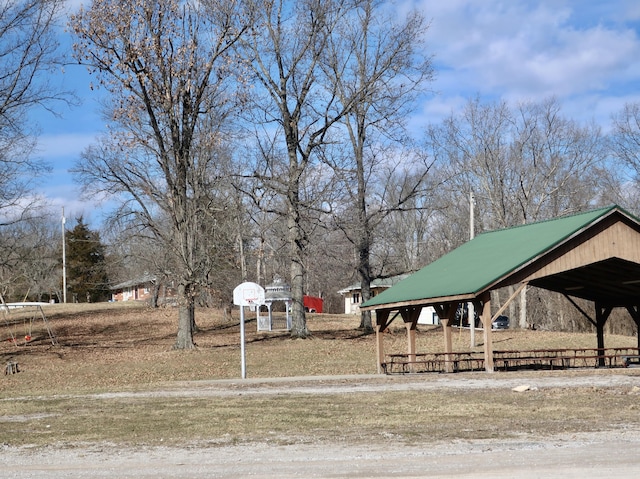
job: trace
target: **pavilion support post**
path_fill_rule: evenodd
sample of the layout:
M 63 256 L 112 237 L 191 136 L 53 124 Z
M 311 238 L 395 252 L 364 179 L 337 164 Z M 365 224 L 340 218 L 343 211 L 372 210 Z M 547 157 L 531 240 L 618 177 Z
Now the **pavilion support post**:
M 415 372 L 416 350 L 416 333 L 417 323 L 421 309 L 421 307 L 412 307 L 410 308 L 402 309 L 400 312 L 404 321 L 407 332 L 407 350 L 408 360 L 410 363 L 410 372 Z
M 605 346 L 604 341 L 604 327 L 612 311 L 612 307 L 603 305 L 597 302 L 595 303 L 596 315 L 596 328 L 597 340 L 598 356 L 600 356 L 598 359 L 598 367 L 603 367 L 606 365 L 604 355 L 604 350 Z
M 445 318 L 441 320 L 443 326 L 444 338 L 445 356 L 445 372 L 449 373 L 453 372 L 453 366 L 451 354 L 452 352 L 452 330 L 451 321 L 449 318 Z
M 494 372 L 493 344 L 492 343 L 492 330 L 491 299 L 490 292 L 487 291 L 478 298 L 477 306 L 480 306 L 481 318 L 483 325 L 484 351 L 485 372 Z
M 447 315 L 446 324 L 443 323 L 444 336 L 445 356 L 445 372 L 449 373 L 453 372 L 453 361 L 452 354 L 453 350 L 452 341 L 452 324 L 455 318 L 456 307 L 450 306 Z
M 410 372 L 415 372 L 416 350 L 416 323 L 407 322 L 405 325 L 407 329 L 407 348 L 408 360 L 411 364 L 410 365 Z
M 443 327 L 445 356 L 444 372 L 449 373 L 453 372 L 453 361 L 452 354 L 453 350 L 452 343 L 452 326 L 455 316 L 457 308 L 457 304 L 453 303 L 451 303 L 444 305 L 435 305 L 436 312 Z
M 388 327 L 388 323 L 389 311 L 381 310 L 376 311 L 376 346 L 377 368 L 377 373 L 380 374 L 384 373 L 383 367 L 385 355 L 384 350 L 384 330 Z

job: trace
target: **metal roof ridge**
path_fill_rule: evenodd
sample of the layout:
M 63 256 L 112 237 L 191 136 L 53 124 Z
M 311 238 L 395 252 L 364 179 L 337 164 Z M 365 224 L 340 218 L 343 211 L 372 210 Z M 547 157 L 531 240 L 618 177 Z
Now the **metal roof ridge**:
M 513 225 L 511 226 L 484 231 L 475 235 L 478 237 L 487 234 L 506 231 L 507 230 L 513 230 L 534 225 L 548 223 L 556 221 L 560 221 L 584 215 L 590 215 L 600 211 L 603 213 L 617 209 L 623 212 L 640 223 L 640 220 L 616 204 L 612 204 L 605 207 L 592 208 L 592 209 L 570 213 L 560 216 L 535 221 L 527 223 Z
M 590 222 L 583 224 L 565 235 L 558 238 L 536 254 L 526 259 L 509 270 L 505 272 L 503 276 L 487 282 L 476 292 L 484 290 L 497 283 L 508 276 L 528 265 L 557 248 L 562 244 L 589 228 L 594 224 L 615 211 L 620 211 L 626 214 L 640 224 L 640 220 L 634 217 L 617 205 L 613 204 L 605 207 L 594 208 L 580 212 L 573 213 L 562 216 L 547 219 L 492 231 L 487 233 L 498 233 L 525 227 L 546 224 L 558 221 L 558 222 L 581 216 L 592 215 L 598 213 Z M 479 233 L 478 237 L 482 236 Z

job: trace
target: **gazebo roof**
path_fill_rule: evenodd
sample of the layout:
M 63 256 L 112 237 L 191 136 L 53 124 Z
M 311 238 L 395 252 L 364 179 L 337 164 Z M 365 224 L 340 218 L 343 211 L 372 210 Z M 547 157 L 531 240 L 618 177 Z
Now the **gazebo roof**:
M 546 221 L 484 233 L 430 264 L 363 304 L 361 309 L 394 309 L 409 305 L 424 305 L 473 299 L 483 292 L 525 280 L 536 286 L 592 300 L 622 301 L 628 296 L 640 296 L 640 221 L 616 205 Z M 621 231 L 619 227 L 610 239 L 602 240 L 602 248 L 591 240 L 612 225 L 625 224 Z M 558 259 L 569 252 L 573 255 L 566 267 L 559 264 Z M 616 249 L 616 240 L 620 249 L 619 255 Z M 637 246 L 629 245 L 629 241 L 636 242 Z

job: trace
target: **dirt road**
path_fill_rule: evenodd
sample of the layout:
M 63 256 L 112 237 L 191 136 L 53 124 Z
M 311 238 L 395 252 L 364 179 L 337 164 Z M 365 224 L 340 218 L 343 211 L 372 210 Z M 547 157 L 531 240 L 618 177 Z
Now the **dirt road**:
M 151 478 L 156 479 L 198 477 L 233 478 L 243 477 L 264 478 L 413 478 L 417 477 L 496 478 L 579 478 L 600 477 L 637 478 L 640 474 L 640 429 L 629 428 L 585 434 L 570 434 L 548 438 L 524 437 L 506 440 L 453 441 L 445 443 L 404 445 L 389 437 L 372 438 L 369 444 L 341 444 L 292 443 L 287 445 L 260 443 L 214 446 L 210 444 L 192 445 L 188 448 L 148 447 L 124 448 L 101 444 L 80 444 L 35 449 L 0 447 L 0 478 Z M 164 390 L 138 393 L 120 393 L 112 395 L 160 395 L 195 396 L 240 394 L 247 395 L 312 393 L 316 394 L 358 391 L 393 390 L 426 390 L 430 388 L 512 388 L 523 385 L 533 388 L 558 387 L 581 387 L 640 388 L 640 374 L 630 372 L 613 374 L 580 374 L 573 377 L 557 375 L 545 376 L 524 374 L 410 377 L 364 376 L 180 383 Z
M 625 431 L 583 436 L 560 437 L 542 443 L 531 440 L 498 442 L 486 441 L 404 447 L 391 441 L 367 446 L 301 444 L 284 446 L 256 444 L 211 448 L 179 449 L 159 448 L 131 450 L 115 449 L 106 445 L 34 452 L 11 450 L 2 450 L 2 478 L 151 478 L 156 479 L 198 477 L 237 478 L 245 477 L 260 478 L 407 478 L 411 477 L 438 478 L 442 477 L 471 478 L 587 478 L 596 477 L 637 478 L 640 471 L 640 431 Z

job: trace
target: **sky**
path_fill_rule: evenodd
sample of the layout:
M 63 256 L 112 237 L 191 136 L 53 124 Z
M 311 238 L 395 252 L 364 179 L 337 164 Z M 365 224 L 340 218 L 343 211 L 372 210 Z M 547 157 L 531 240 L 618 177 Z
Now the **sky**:
M 413 129 L 439 122 L 444 117 L 459 110 L 469 99 L 477 97 L 487 101 L 504 100 L 508 102 L 539 101 L 553 96 L 558 99 L 566 116 L 580 122 L 597 122 L 606 131 L 610 124 L 611 115 L 620 111 L 626 102 L 640 102 L 640 0 L 423 0 L 399 2 L 399 12 L 409 4 L 423 11 L 430 24 L 426 37 L 427 47 L 433 56 L 435 79 L 431 85 L 432 93 L 416 106 Z M 40 128 L 38 156 L 52 165 L 53 171 L 41 184 L 40 191 L 56 209 L 65 208 L 67 217 L 82 216 L 92 224 L 101 224 L 104 207 L 80 197 L 79 189 L 69 171 L 85 148 L 104 131 L 105 123 L 100 114 L 98 93 L 89 87 L 91 80 L 83 66 L 71 65 L 53 79 L 76 91 L 83 105 L 72 109 L 63 108 L 57 118 L 39 111 L 34 119 Z

